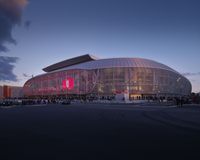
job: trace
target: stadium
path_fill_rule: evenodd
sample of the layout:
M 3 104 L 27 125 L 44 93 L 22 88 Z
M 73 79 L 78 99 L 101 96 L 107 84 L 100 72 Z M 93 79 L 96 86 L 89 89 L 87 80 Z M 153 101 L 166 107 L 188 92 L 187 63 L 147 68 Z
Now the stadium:
M 155 97 L 162 97 L 166 98 L 170 97 L 185 96 L 191 94 L 191 84 L 188 79 L 173 69 L 165 65 L 152 60 L 140 58 L 118 58 L 100 59 L 88 54 L 59 62 L 43 69 L 46 73 L 34 77 L 28 80 L 24 85 L 23 89 L 25 97 L 64 97 L 75 97 L 79 96 L 88 97 L 116 97 L 119 95 L 123 95 L 130 100 L 137 99 L 145 99 Z

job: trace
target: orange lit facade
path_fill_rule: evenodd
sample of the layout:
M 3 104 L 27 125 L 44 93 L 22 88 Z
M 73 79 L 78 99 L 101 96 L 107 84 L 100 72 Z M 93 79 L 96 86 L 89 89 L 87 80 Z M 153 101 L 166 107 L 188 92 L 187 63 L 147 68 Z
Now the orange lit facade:
M 0 86 L 0 99 L 4 98 L 3 97 L 3 86 Z
M 5 85 L 4 87 L 3 85 L 3 97 L 6 98 L 10 98 L 11 96 L 11 88 L 10 87 Z

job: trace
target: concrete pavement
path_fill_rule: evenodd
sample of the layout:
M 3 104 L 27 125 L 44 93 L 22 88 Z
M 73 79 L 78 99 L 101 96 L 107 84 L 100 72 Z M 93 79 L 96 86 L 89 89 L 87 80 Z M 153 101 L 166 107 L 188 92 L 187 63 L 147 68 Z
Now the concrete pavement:
M 200 106 L 194 105 L 183 106 L 182 108 L 163 106 L 140 106 L 122 105 L 94 104 L 73 104 L 71 105 L 57 105 L 25 106 L 10 108 L 0 108 L 0 151 L 2 159 L 136 159 L 134 158 L 143 159 L 154 158 L 193 159 L 200 155 Z

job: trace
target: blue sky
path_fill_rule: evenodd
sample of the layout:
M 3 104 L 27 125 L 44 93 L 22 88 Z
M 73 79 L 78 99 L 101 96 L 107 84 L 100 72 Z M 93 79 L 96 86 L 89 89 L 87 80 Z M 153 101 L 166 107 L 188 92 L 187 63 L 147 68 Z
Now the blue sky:
M 0 84 L 5 84 L 22 85 L 29 78 L 23 75 L 24 73 L 30 76 L 42 73 L 42 68 L 53 63 L 69 58 L 89 53 L 95 55 L 100 58 L 119 57 L 138 57 L 152 59 L 165 64 L 173 68 L 179 72 L 184 73 L 191 82 L 193 87 L 193 91 L 200 92 L 200 66 L 199 62 L 200 56 L 200 1 L 196 0 L 104 0 L 30 0 L 28 4 L 23 10 L 21 25 L 16 25 L 12 30 L 12 35 L 18 44 L 14 45 L 9 43 L 5 44 L 9 51 L 5 53 L 1 51 L 0 55 L 5 56 L 18 57 L 18 60 L 13 71 L 17 76 L 18 81 L 14 82 L 0 82 Z M 27 26 L 23 25 L 27 20 L 31 24 Z

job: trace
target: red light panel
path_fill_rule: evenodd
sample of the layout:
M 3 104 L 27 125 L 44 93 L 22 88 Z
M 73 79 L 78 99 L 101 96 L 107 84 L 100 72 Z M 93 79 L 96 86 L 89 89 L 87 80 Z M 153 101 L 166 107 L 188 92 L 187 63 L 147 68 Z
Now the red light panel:
M 62 81 L 62 87 L 63 89 L 67 89 L 70 90 L 74 88 L 74 79 L 72 78 L 66 78 L 66 79 Z

